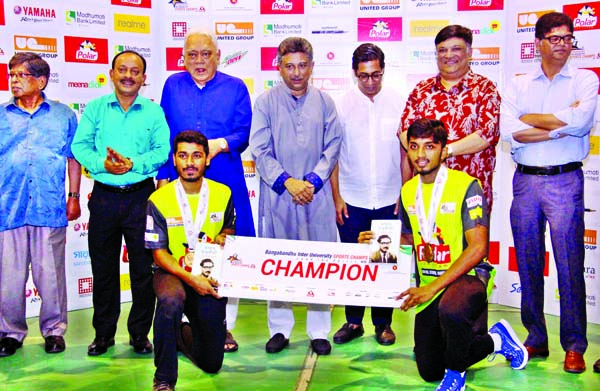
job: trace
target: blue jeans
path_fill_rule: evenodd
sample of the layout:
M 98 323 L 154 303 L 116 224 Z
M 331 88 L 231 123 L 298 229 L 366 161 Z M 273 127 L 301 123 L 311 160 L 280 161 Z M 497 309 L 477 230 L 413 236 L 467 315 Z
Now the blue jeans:
M 551 240 L 557 272 L 560 300 L 560 340 L 563 350 L 584 354 L 588 344 L 586 336 L 586 299 L 584 273 L 584 181 L 582 169 L 552 176 L 537 176 L 515 172 L 513 179 L 513 200 L 510 212 L 510 217 L 521 287 L 521 319 L 529 334 L 524 344 L 533 347 L 548 347 L 548 337 L 543 309 L 544 305 L 544 285 L 545 237 L 546 223 L 549 223 Z
M 387 220 L 398 219 L 398 216 L 393 214 L 396 205 L 392 205 L 377 209 L 365 209 L 346 204 L 349 216 L 347 219 L 344 215 L 344 225 L 337 224 L 341 242 L 346 243 L 356 243 L 360 232 L 371 230 L 371 224 L 373 220 Z M 393 308 L 379 307 L 371 307 L 371 316 L 373 325 L 380 325 L 391 324 L 393 311 Z M 365 306 L 354 306 L 348 305 L 344 308 L 347 322 L 355 324 L 362 324 L 365 310 Z

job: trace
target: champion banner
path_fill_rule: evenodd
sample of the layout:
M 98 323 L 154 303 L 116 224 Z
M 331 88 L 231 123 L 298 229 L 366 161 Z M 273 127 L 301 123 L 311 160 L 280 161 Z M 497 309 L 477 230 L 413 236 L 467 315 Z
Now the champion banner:
M 394 298 L 399 294 L 410 287 L 410 278 L 412 257 L 410 247 L 403 246 L 399 251 L 397 263 L 375 263 L 370 261 L 369 248 L 368 244 L 319 242 L 254 238 L 235 236 L 227 236 L 221 267 L 219 294 L 223 296 L 256 299 L 327 304 L 379 306 L 384 307 L 397 307 L 401 303 Z

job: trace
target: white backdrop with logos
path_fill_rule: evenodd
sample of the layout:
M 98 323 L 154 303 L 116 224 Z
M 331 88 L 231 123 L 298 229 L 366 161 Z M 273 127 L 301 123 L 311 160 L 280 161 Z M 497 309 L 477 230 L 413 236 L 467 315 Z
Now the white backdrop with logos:
M 540 14 L 554 10 L 565 12 L 577 20 L 575 33 L 578 43 L 571 60 L 574 64 L 600 72 L 600 41 L 594 38 L 600 29 L 597 13 L 600 8 L 600 1 L 531 0 L 523 3 L 498 0 L 125 0 L 0 0 L 0 74 L 8 72 L 7 63 L 15 51 L 35 51 L 48 60 L 52 70 L 47 96 L 68 103 L 80 116 L 89 100 L 112 91 L 108 73 L 111 58 L 121 50 L 133 49 L 144 55 L 148 62 L 148 80 L 141 94 L 159 101 L 163 82 L 168 75 L 181 69 L 181 49 L 186 31 L 193 26 L 208 25 L 215 30 L 222 54 L 220 70 L 242 78 L 246 83 L 253 99 L 279 82 L 275 57 L 276 47 L 283 38 L 294 35 L 304 36 L 313 44 L 315 55 L 313 85 L 337 96 L 354 83 L 351 68 L 351 52 L 361 42 L 376 42 L 386 53 L 385 83 L 392 84 L 407 95 L 418 81 L 436 73 L 433 38 L 440 29 L 449 24 L 462 24 L 471 28 L 474 33 L 472 69 L 496 81 L 501 91 L 505 80 L 539 66 L 539 56 L 533 45 L 533 27 Z M 495 209 L 492 219 L 490 260 L 499 268 L 493 301 L 518 307 L 520 302 L 520 285 L 515 263 L 508 217 L 511 198 L 511 179 L 514 168 L 507 145 L 500 144 L 494 186 Z M 599 299 L 600 295 L 600 253 L 597 247 L 597 233 L 600 227 L 600 127 L 597 122 L 592 134 L 592 151 L 584 163 L 586 214 L 586 280 L 588 317 L 591 322 L 600 323 Z M 67 271 L 69 279 L 69 310 L 90 307 L 92 279 L 87 243 L 88 212 L 86 203 L 93 182 L 85 177 L 82 186 L 82 217 L 68 226 Z M 555 315 L 559 312 L 556 276 L 549 240 L 546 284 L 546 311 Z M 250 157 L 246 152 L 244 164 L 252 206 L 256 217 L 259 180 Z M 30 280 L 26 291 L 28 317 L 39 313 L 39 296 Z M 123 300 L 130 300 L 127 255 L 123 250 L 121 277 Z M 5 102 L 10 96 L 7 78 L 0 78 L 0 99 Z

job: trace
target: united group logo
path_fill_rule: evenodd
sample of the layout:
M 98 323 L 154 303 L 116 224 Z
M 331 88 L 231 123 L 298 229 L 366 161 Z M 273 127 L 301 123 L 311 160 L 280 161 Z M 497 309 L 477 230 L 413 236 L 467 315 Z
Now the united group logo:
M 187 22 L 183 21 L 176 21 L 171 23 L 172 38 L 185 38 L 188 29 Z
M 504 10 L 504 0 L 458 0 L 457 5 L 458 11 L 476 11 L 499 10 Z
M 254 178 L 256 175 L 256 166 L 254 161 L 243 160 L 242 162 L 244 173 L 245 178 Z
M 588 250 L 596 250 L 597 248 L 597 231 L 595 230 L 589 229 L 585 229 L 584 234 L 584 241 L 585 249 Z
M 29 51 L 34 52 L 44 58 L 58 58 L 57 49 L 57 39 L 53 37 L 41 37 L 22 35 L 14 35 L 14 49 L 17 51 Z
M 304 14 L 304 0 L 260 0 L 260 14 Z
M 435 37 L 439 31 L 451 22 L 448 20 L 411 20 L 409 27 L 409 35 L 412 37 Z
M 180 71 L 185 69 L 184 64 L 184 60 L 181 48 L 168 47 L 166 50 L 166 71 Z
M 30 6 L 21 6 L 17 5 L 13 7 L 14 14 L 19 18 L 18 22 L 31 23 L 43 23 L 52 22 L 56 20 L 56 12 L 53 8 L 49 8 Z
M 551 10 L 546 10 L 542 11 L 530 11 L 519 13 L 517 15 L 517 33 L 535 33 L 535 26 L 539 18 L 543 15 L 547 13 L 554 12 Z
M 144 8 L 151 8 L 152 4 L 151 5 L 151 0 L 111 0 L 111 5 L 115 5 Z
M 261 47 L 261 71 L 277 71 L 277 47 Z
M 391 17 L 389 18 L 358 18 L 358 41 L 402 41 L 402 17 Z
M 254 24 L 251 22 L 215 22 L 215 29 L 217 40 L 254 40 Z
M 396 11 L 400 9 L 400 0 L 360 0 L 359 11 Z
M 589 30 L 600 29 L 600 25 L 598 22 L 598 14 L 597 10 L 600 9 L 600 2 L 587 2 L 587 3 L 563 5 L 563 12 L 568 15 L 573 19 L 574 31 Z
M 141 15 L 121 14 L 114 13 L 114 31 L 121 32 L 137 33 L 146 34 L 150 34 L 150 17 Z
M 65 62 L 104 64 L 108 64 L 108 40 L 106 39 L 84 37 L 64 36 L 65 52 Z
M 499 65 L 500 61 L 500 47 L 480 47 L 478 48 L 473 48 L 471 65 L 475 66 L 479 65 L 486 66 L 494 66 Z

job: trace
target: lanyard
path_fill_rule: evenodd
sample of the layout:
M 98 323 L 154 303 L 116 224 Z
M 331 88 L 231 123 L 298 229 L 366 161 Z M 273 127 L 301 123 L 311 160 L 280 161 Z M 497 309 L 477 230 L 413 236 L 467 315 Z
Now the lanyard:
M 196 212 L 195 221 L 192 217 L 191 207 L 184 189 L 179 178 L 177 179 L 176 188 L 176 196 L 178 204 L 182 217 L 186 236 L 188 243 L 188 248 L 190 252 L 194 250 L 195 246 L 199 239 L 199 235 L 207 213 L 209 191 L 207 181 L 203 180 L 199 194 L 199 200 Z
M 430 244 L 433 238 L 433 235 L 435 231 L 435 221 L 437 212 L 448 175 L 448 171 L 445 165 L 442 164 L 436 176 L 428 210 L 427 217 L 426 215 L 424 207 L 421 176 L 418 177 L 418 184 L 415 202 L 416 202 L 416 212 L 419 225 L 419 228 L 423 241 Z

